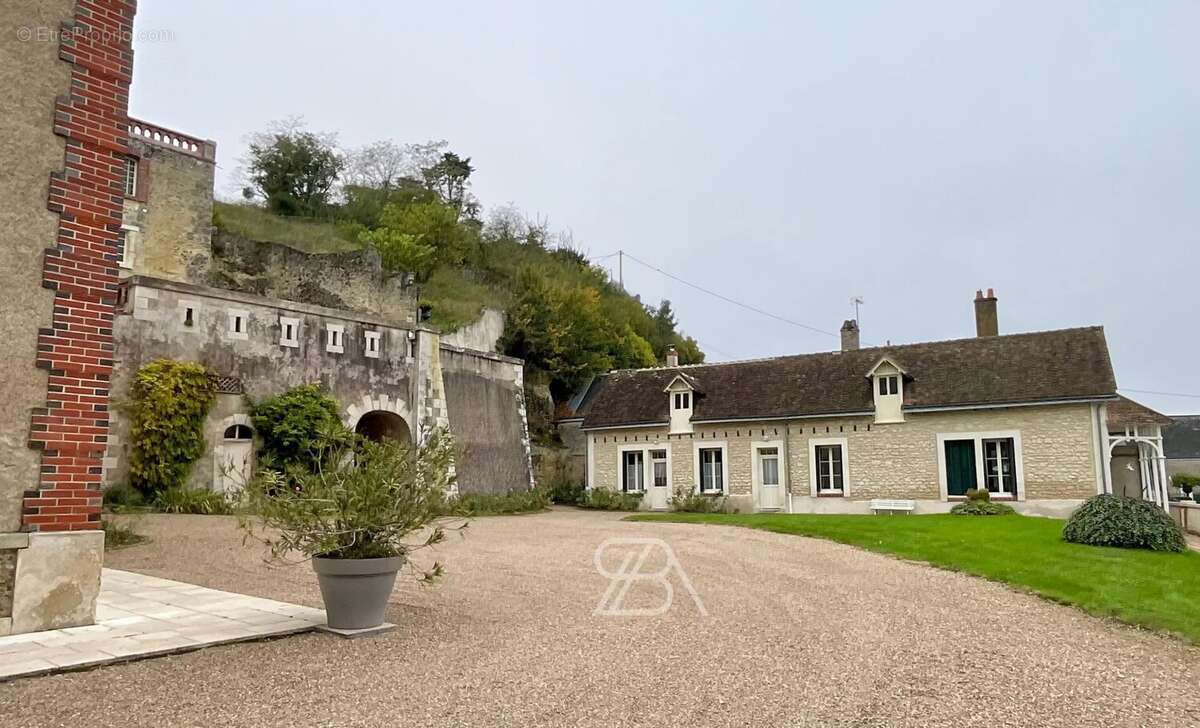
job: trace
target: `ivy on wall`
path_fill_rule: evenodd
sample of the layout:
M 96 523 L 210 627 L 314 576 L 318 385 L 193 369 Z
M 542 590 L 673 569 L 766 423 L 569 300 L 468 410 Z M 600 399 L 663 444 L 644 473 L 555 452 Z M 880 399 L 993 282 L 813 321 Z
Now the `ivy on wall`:
M 159 359 L 146 364 L 138 371 L 131 388 L 131 447 L 130 474 L 131 484 L 145 494 L 152 495 L 170 488 L 184 486 L 192 464 L 205 452 L 204 421 L 215 398 L 215 388 L 210 371 L 201 364 Z

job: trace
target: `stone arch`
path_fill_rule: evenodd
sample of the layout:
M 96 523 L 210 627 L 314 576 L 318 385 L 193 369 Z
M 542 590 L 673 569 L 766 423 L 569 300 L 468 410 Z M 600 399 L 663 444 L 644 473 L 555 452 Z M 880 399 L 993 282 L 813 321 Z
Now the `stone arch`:
M 244 425 L 254 431 L 249 414 L 237 413 L 224 418 L 218 425 L 220 431 L 223 432 L 230 427 L 234 425 Z
M 357 422 L 355 429 L 357 433 L 377 442 L 388 440 L 397 440 L 408 443 L 413 442 L 410 429 L 404 419 L 395 413 L 381 410 L 373 410 L 362 415 Z
M 385 394 L 373 396 L 368 394 L 362 397 L 361 401 L 350 405 L 346 410 L 343 420 L 347 428 L 370 436 L 372 432 L 378 434 L 382 428 L 384 434 L 401 432 L 406 435 L 409 443 L 414 443 L 414 433 L 411 425 L 412 419 L 406 402 Z M 370 431 L 361 432 L 360 425 Z M 403 425 L 402 430 L 398 425 Z

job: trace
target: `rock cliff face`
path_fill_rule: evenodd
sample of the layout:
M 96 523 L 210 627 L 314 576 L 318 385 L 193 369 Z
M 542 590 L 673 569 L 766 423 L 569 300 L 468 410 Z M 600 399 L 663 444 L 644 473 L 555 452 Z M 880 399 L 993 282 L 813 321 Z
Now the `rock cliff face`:
M 416 288 L 407 284 L 405 275 L 385 275 L 377 252 L 370 249 L 342 253 L 310 254 L 283 245 L 250 240 L 216 229 L 212 239 L 212 261 L 207 283 L 214 287 L 277 299 L 375 315 L 399 325 L 415 325 L 417 311 Z

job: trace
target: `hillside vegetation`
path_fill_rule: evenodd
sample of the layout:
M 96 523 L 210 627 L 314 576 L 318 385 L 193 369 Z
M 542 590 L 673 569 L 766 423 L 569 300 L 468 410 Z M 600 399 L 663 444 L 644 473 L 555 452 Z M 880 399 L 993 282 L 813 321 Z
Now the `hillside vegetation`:
M 444 141 L 411 146 L 380 142 L 356 150 L 340 151 L 331 135 L 315 134 L 292 122 L 255 136 L 244 166 L 247 171 L 246 204 L 217 203 L 213 223 L 220 229 L 245 238 L 287 245 L 312 254 L 339 252 L 369 246 L 379 251 L 386 271 L 414 275 L 424 322 L 449 331 L 474 321 L 486 306 L 506 312 L 506 331 L 500 345 L 502 352 L 526 360 L 528 381 L 548 384 L 556 402 L 562 402 L 593 375 L 615 368 L 648 367 L 661 362 L 668 347 L 675 346 L 683 363 L 699 363 L 705 357 L 694 340 L 678 331 L 669 300 L 649 307 L 610 281 L 605 270 L 589 262 L 568 235 L 551 232 L 545 222 L 530 220 L 512 205 L 486 210 L 470 192 L 471 160 L 447 151 Z

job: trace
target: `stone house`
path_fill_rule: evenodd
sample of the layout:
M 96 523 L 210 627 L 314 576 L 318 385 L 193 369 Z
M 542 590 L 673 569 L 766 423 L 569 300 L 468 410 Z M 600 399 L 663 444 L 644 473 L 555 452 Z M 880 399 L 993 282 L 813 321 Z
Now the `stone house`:
M 676 489 L 725 496 L 739 510 L 808 513 L 870 513 L 873 499 L 908 500 L 916 512 L 945 512 L 970 489 L 981 488 L 1025 513 L 1063 516 L 1093 494 L 1112 491 L 1111 451 L 1127 438 L 1111 436 L 1106 408 L 1119 400 L 1104 333 L 1097 327 L 998 336 L 995 296 L 976 296 L 976 338 L 860 349 L 856 324 L 846 322 L 841 351 L 682 367 L 669 360 L 663 368 L 611 372 L 590 384 L 574 422 L 586 438 L 587 487 L 643 493 L 643 508 L 666 509 Z M 1147 498 L 1165 502 L 1160 460 L 1147 453 Z

